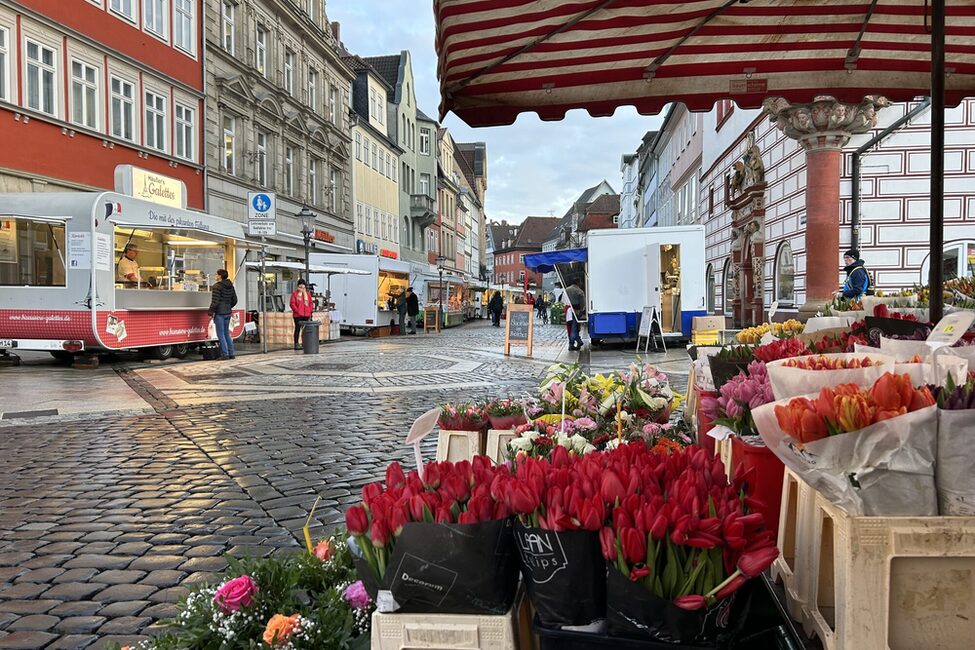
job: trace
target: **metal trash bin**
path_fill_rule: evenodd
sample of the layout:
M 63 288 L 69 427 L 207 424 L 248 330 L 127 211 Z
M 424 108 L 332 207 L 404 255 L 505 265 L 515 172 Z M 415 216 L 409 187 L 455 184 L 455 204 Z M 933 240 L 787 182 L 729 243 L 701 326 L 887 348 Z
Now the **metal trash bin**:
M 304 354 L 319 354 L 319 338 L 320 322 L 313 320 L 309 320 L 303 325 L 302 338 L 303 350 Z

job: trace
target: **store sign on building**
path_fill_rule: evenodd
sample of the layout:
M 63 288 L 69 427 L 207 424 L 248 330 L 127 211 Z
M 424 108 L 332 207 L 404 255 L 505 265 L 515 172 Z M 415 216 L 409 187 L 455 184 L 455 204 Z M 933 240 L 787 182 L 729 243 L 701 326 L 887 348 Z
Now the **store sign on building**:
M 319 241 L 330 243 L 334 243 L 336 237 L 331 233 L 321 229 L 315 229 L 313 233 L 313 238 Z
M 187 194 L 185 185 L 181 180 L 159 174 L 130 165 L 118 165 L 115 170 L 115 190 L 120 193 L 159 204 L 182 209 L 186 208 Z
M 359 254 L 379 254 L 379 248 L 377 244 L 371 243 L 373 244 L 368 243 L 360 239 L 356 241 L 356 252 Z
M 379 252 L 380 256 L 392 259 L 398 259 L 398 253 L 394 251 L 386 249 L 380 249 Z

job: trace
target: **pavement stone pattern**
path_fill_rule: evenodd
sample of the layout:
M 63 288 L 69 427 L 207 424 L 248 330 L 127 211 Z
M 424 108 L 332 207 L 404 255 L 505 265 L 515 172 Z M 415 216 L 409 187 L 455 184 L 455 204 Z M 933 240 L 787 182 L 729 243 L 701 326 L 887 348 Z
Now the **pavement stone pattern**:
M 562 326 L 536 327 L 535 360 L 524 359 L 524 348 L 514 348 L 511 358 L 500 353 L 504 330 L 477 323 L 441 333 L 389 339 L 357 339 L 323 347 L 319 356 L 288 352 L 241 357 L 231 362 L 200 362 L 153 366 L 134 364 L 115 369 L 140 400 L 131 406 L 150 413 L 48 422 L 41 420 L 3 428 L 0 443 L 0 583 L 0 648 L 100 648 L 110 642 L 133 643 L 159 631 L 156 621 L 176 615 L 176 603 L 193 585 L 215 582 L 226 566 L 226 556 L 268 556 L 301 548 L 301 528 L 319 498 L 312 524 L 313 535 L 331 531 L 342 522 L 344 507 L 357 501 L 362 484 L 381 478 L 385 465 L 393 459 L 412 464 L 412 450 L 401 444 L 414 418 L 443 402 L 519 393 L 530 389 L 554 360 L 569 359 Z M 625 366 L 635 355 L 623 351 L 592 354 L 602 363 Z M 435 437 L 423 442 L 424 457 L 434 457 Z M 680 370 L 676 355 L 660 358 Z M 56 393 L 59 374 L 51 380 L 48 389 Z

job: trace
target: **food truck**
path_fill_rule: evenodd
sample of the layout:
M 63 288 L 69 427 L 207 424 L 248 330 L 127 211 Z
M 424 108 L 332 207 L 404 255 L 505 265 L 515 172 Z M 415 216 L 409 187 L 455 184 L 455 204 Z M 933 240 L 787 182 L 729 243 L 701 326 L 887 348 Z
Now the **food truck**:
M 349 269 L 365 273 L 340 274 L 329 278 L 312 270 L 310 278 L 319 290 L 327 287 L 336 310 L 341 316 L 340 325 L 342 330 L 366 334 L 376 330 L 381 334 L 390 334 L 392 324 L 398 324 L 398 314 L 395 301 L 410 285 L 410 266 L 408 262 L 371 255 L 362 255 L 335 253 L 311 253 L 310 264 Z
M 233 282 L 250 248 L 241 223 L 113 192 L 0 194 L 0 351 L 41 350 L 63 359 L 82 352 L 142 349 L 159 358 L 182 357 L 195 345 L 216 338 L 207 312 L 217 269 L 226 269 Z M 231 335 L 236 338 L 243 332 L 246 290 L 237 287 L 238 302 L 231 316 Z

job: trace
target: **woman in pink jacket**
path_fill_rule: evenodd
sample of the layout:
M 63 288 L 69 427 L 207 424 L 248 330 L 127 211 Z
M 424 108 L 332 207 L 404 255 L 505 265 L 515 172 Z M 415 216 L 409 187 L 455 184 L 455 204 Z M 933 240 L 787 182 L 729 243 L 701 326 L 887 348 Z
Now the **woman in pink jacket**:
M 310 293 L 308 292 L 305 280 L 299 279 L 296 290 L 292 293 L 290 301 L 290 307 L 293 315 L 294 323 L 294 350 L 300 349 L 299 342 L 299 336 L 304 323 L 310 320 L 313 312 L 314 302 Z

